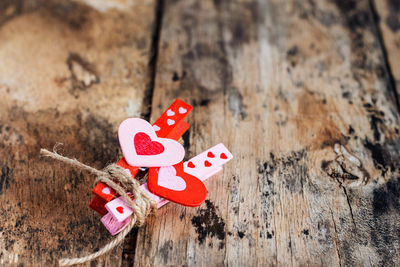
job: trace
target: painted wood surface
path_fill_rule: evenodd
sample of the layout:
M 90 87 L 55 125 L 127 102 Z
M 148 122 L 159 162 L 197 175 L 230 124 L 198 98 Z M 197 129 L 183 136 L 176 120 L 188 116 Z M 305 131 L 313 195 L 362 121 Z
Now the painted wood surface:
M 138 265 L 240 266 L 293 265 L 351 266 L 392 265 L 398 264 L 399 254 L 399 193 L 398 167 L 399 124 L 398 109 L 387 79 L 384 58 L 376 31 L 376 24 L 368 1 L 272 1 L 166 1 L 163 9 L 152 111 L 152 118 L 156 118 L 175 96 L 191 102 L 194 108 L 188 122 L 191 126 L 186 144 L 190 157 L 217 142 L 223 142 L 232 152 L 235 157 L 222 174 L 208 180 L 208 201 L 198 209 L 169 205 L 162 210 L 143 228 L 139 230 L 135 260 Z
M 64 144 L 60 152 L 95 167 L 100 168 L 117 161 L 121 155 L 117 133 L 119 123 L 127 117 L 136 116 L 148 116 L 148 90 L 151 86 L 151 70 L 152 47 L 155 16 L 155 1 L 123 5 L 119 3 L 118 8 L 107 9 L 104 5 L 94 6 L 72 1 L 2 1 L 0 33 L 0 185 L 0 213 L 2 217 L 0 225 L 0 265 L 24 263 L 27 267 L 35 263 L 45 266 L 54 265 L 61 256 L 82 256 L 103 246 L 112 238 L 100 222 L 100 217 L 88 207 L 95 178 L 54 161 L 40 159 L 39 148 L 51 149 L 58 141 Z M 107 265 L 121 264 L 124 260 L 122 247 L 98 261 Z
M 159 209 L 146 225 L 130 235 L 124 246 L 98 261 L 101 265 L 148 266 L 262 266 L 269 265 L 354 266 L 399 265 L 400 254 L 399 105 L 396 92 L 398 76 L 397 68 L 396 33 L 386 21 L 399 19 L 391 1 L 354 0 L 342 1 L 261 0 L 225 1 L 120 1 L 49 1 L 6 1 L 0 4 L 0 208 L 3 218 L 0 227 L 0 264 L 54 264 L 59 256 L 79 256 L 97 249 L 111 239 L 94 212 L 88 209 L 94 178 L 52 161 L 39 159 L 40 147 L 51 148 L 57 142 L 65 143 L 61 153 L 98 168 L 117 161 L 121 155 L 117 137 L 118 124 L 128 117 L 139 116 L 154 122 L 177 97 L 181 98 L 195 107 L 187 119 L 191 127 L 184 137 L 187 160 L 222 141 L 235 157 L 224 166 L 223 172 L 205 181 L 208 191 L 206 203 L 196 209 L 171 203 Z

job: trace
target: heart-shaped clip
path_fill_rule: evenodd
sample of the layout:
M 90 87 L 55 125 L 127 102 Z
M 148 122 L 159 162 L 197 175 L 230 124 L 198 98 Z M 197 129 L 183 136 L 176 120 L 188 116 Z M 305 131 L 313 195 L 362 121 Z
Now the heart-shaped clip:
M 171 139 L 157 137 L 153 126 L 145 120 L 137 118 L 130 118 L 123 121 L 120 126 L 118 132 L 119 139 L 122 152 L 127 163 L 132 166 L 149 167 L 170 166 L 182 161 L 185 153 L 183 146 L 176 141 Z

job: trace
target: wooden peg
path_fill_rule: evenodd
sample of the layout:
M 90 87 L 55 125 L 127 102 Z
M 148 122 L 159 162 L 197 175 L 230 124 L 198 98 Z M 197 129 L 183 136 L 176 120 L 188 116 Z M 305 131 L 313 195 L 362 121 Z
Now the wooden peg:
M 184 121 L 186 117 L 192 110 L 192 106 L 188 104 L 182 100 L 176 99 L 165 111 L 153 125 L 153 129 L 155 130 L 157 137 L 166 138 L 177 140 L 186 132 L 190 125 Z M 128 170 L 133 178 L 138 174 L 139 167 L 129 165 L 126 161 L 123 156 L 116 164 Z M 99 189 L 101 189 L 107 186 L 103 183 L 99 182 L 93 190 L 93 193 L 100 198 L 105 195 L 99 193 Z M 104 200 L 106 201 L 104 204 L 111 200 L 115 197 L 115 191 L 111 199 L 108 194 Z M 103 212 L 106 208 L 103 206 Z M 174 120 L 173 124 L 171 120 Z M 99 203 L 98 201 L 95 203 Z

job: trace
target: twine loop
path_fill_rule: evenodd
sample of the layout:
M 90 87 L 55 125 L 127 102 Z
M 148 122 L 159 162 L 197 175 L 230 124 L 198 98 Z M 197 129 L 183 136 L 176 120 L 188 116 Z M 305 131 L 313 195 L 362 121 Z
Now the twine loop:
M 110 242 L 98 251 L 89 255 L 79 258 L 66 258 L 59 260 L 60 266 L 67 266 L 84 263 L 92 260 L 100 256 L 105 254 L 121 243 L 134 226 L 140 226 L 144 224 L 146 219 L 151 213 L 155 211 L 157 206 L 155 201 L 140 187 L 140 183 L 135 179 L 123 168 L 115 164 L 111 164 L 107 166 L 102 170 L 98 170 L 82 163 L 75 159 L 73 159 L 59 155 L 56 150 L 57 144 L 51 152 L 45 149 L 40 149 L 40 154 L 43 156 L 52 158 L 73 166 L 81 170 L 87 171 L 97 176 L 95 183 L 102 182 L 114 189 L 119 195 L 123 196 L 125 200 L 134 212 L 131 216 L 131 220 L 127 226 Z M 131 200 L 131 195 L 135 200 Z

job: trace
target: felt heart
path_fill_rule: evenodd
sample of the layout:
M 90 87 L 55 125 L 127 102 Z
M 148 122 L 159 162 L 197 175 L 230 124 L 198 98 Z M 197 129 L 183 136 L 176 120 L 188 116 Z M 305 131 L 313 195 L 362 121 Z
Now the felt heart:
M 191 162 L 189 162 L 187 166 L 190 168 L 195 168 L 195 165 Z
M 225 153 L 221 153 L 220 158 L 223 159 L 227 159 L 227 155 Z
M 153 168 L 149 168 L 148 187 L 151 192 L 156 195 L 179 204 L 192 207 L 199 206 L 205 199 L 207 195 L 207 190 L 203 182 L 196 177 L 184 172 L 183 165 L 183 161 L 177 164 L 169 167 Z M 185 187 L 183 187 L 183 182 L 185 183 Z
M 182 161 L 185 153 L 183 146 L 176 141 L 171 139 L 157 137 L 154 129 L 147 121 L 137 118 L 130 118 L 123 121 L 120 126 L 118 132 L 119 140 L 123 154 L 127 163 L 131 166 L 148 167 L 170 166 Z
M 174 167 L 170 166 L 166 166 L 168 167 L 163 167 L 159 169 L 158 185 L 175 191 L 181 191 L 185 189 L 186 187 L 186 182 L 180 177 L 176 175 L 176 171 Z
M 159 131 L 160 129 L 160 127 L 154 124 L 153 127 L 155 131 Z
M 215 156 L 210 150 L 207 154 L 208 157 L 212 158 L 216 157 Z
M 176 123 L 175 122 L 175 121 L 171 119 L 167 119 L 167 124 L 170 126 Z
M 204 162 L 204 166 L 207 167 L 209 167 L 213 165 L 207 160 Z
M 179 113 L 182 114 L 186 113 L 187 111 L 188 110 L 182 107 L 179 108 Z
M 163 152 L 164 148 L 162 144 L 156 141 L 151 141 L 150 137 L 146 134 L 142 132 L 138 132 L 134 137 L 134 143 L 136 151 L 138 155 L 157 155 Z

